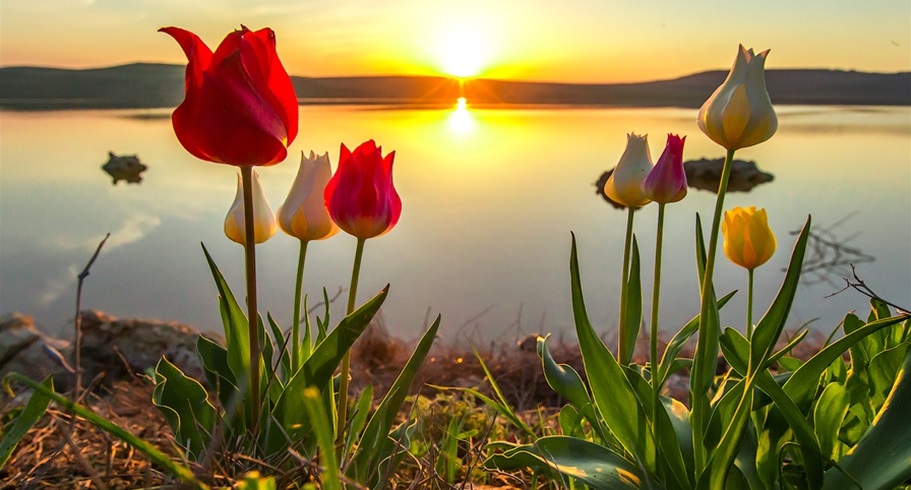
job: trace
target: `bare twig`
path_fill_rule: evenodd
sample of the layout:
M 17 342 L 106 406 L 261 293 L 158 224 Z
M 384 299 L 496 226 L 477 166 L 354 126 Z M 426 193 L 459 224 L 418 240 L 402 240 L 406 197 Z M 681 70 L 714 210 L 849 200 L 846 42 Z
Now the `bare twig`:
M 845 287 L 827 296 L 828 297 L 834 296 L 849 289 L 853 289 L 867 297 L 881 302 L 897 310 L 898 313 L 907 315 L 911 315 L 911 308 L 900 306 L 886 300 L 874 292 L 857 274 L 854 264 L 852 262 L 851 266 L 853 281 L 848 278 L 843 278 L 846 284 Z
M 111 236 L 108 232 L 97 247 L 94 253 L 84 268 L 77 276 L 78 279 L 76 301 L 76 309 L 74 321 L 74 327 L 75 371 L 75 398 L 78 400 L 81 394 L 82 382 L 81 350 L 82 344 L 82 333 L 81 329 L 82 325 L 80 312 L 81 308 L 82 291 L 84 280 L 89 274 L 89 270 L 97 258 L 106 240 Z

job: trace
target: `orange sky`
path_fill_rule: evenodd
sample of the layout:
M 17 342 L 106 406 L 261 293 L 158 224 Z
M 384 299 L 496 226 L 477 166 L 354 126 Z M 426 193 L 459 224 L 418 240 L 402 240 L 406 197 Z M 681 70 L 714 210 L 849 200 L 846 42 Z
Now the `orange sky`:
M 867 1 L 771 0 L 759 3 L 692 1 L 686 9 L 671 1 L 637 2 L 606 0 L 570 0 L 564 3 L 539 0 L 462 1 L 392 0 L 388 1 L 288 0 L 268 1 L 225 0 L 3 0 L 0 10 L 0 64 L 81 67 L 98 67 L 138 61 L 184 63 L 183 54 L 170 37 L 155 31 L 161 26 L 176 25 L 196 32 L 212 47 L 241 22 L 253 29 L 269 26 L 277 32 L 280 56 L 291 74 L 310 76 L 382 74 L 457 74 L 550 81 L 587 82 L 618 82 L 670 78 L 709 69 L 728 69 L 740 44 L 760 50 L 772 48 L 768 68 L 814 67 L 893 72 L 911 70 L 911 3 L 906 0 Z

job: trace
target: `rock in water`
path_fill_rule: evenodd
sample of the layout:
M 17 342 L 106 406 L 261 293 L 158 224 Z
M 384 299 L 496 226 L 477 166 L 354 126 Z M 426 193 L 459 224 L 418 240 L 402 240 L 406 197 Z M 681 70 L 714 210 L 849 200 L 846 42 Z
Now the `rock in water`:
M 149 168 L 140 162 L 137 155 L 128 155 L 120 156 L 116 155 L 112 152 L 109 152 L 109 159 L 101 168 L 113 178 L 113 184 L 117 184 L 120 180 L 124 180 L 128 183 L 140 183 L 142 179 L 141 173 Z
M 688 186 L 699 189 L 717 193 L 721 178 L 724 158 L 714 159 L 701 158 L 703 159 L 686 161 L 684 165 Z M 754 161 L 735 160 L 732 164 L 731 172 L 727 190 L 733 192 L 748 192 L 756 186 L 773 180 L 773 175 L 760 170 Z

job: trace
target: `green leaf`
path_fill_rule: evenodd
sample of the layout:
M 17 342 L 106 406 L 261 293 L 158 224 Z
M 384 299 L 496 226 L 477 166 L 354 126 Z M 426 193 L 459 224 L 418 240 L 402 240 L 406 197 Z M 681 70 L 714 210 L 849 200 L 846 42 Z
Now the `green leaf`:
M 302 365 L 300 369 L 289 382 L 276 404 L 274 414 L 294 442 L 309 430 L 304 407 L 304 390 L 310 386 L 324 387 L 328 385 L 346 352 L 367 327 L 384 301 L 388 293 L 388 284 L 380 293 L 342 320 L 315 349 L 312 354 Z
M 840 446 L 839 437 L 842 423 L 848 411 L 849 405 L 849 399 L 844 385 L 837 383 L 829 383 L 819 397 L 815 407 L 813 416 L 815 432 L 820 444 L 820 453 L 825 458 L 834 460 L 837 456 L 836 449 Z
M 241 309 L 225 279 L 204 245 L 202 247 L 218 291 L 218 302 L 223 323 L 228 355 L 228 363 L 236 379 L 240 379 L 250 374 L 250 343 L 247 317 Z
M 570 263 L 572 300 L 575 325 L 585 370 L 596 405 L 603 421 L 624 447 L 648 471 L 656 471 L 655 444 L 648 426 L 646 414 L 622 368 L 610 351 L 596 334 L 588 319 L 583 297 L 575 239 L 573 235 Z
M 321 488 L 328 490 L 342 490 L 339 468 L 335 454 L 334 439 L 331 428 L 332 424 L 322 404 L 322 399 L 318 389 L 312 386 L 305 389 L 303 393 L 303 406 L 309 418 L 313 423 L 313 427 L 320 450 L 321 476 Z
M 674 371 L 671 369 L 677 360 L 677 356 L 692 336 L 698 331 L 699 321 L 698 315 L 692 319 L 677 332 L 668 344 L 659 364 L 658 374 L 659 386 L 663 386 L 667 379 Z M 738 291 L 734 290 L 717 301 L 719 309 L 723 307 Z
M 485 467 L 507 471 L 535 467 L 549 467 L 560 473 L 597 490 L 662 489 L 656 481 L 646 481 L 640 469 L 619 455 L 602 446 L 587 441 L 565 436 L 549 436 L 540 438 L 534 443 L 515 447 L 509 451 L 491 456 L 485 463 Z
M 785 392 L 794 402 L 801 411 L 807 411 L 817 390 L 820 376 L 829 366 L 854 344 L 866 336 L 878 330 L 895 324 L 909 318 L 908 316 L 897 316 L 879 320 L 869 323 L 849 332 L 845 336 L 829 345 L 816 354 L 798 369 L 792 375 L 783 387 Z
M 156 384 L 152 396 L 152 401 L 162 412 L 175 434 L 177 440 L 194 458 L 199 457 L 208 446 L 218 417 L 216 409 L 208 402 L 207 392 L 199 382 L 187 376 L 163 356 L 155 367 L 155 378 Z
M 632 358 L 641 326 L 642 306 L 642 296 L 640 274 L 640 256 L 636 237 L 633 234 L 631 260 L 627 288 L 627 296 L 625 324 L 619 326 L 622 330 L 619 337 L 625 340 L 618 353 L 618 360 L 620 364 L 625 365 L 629 364 Z
M 903 360 L 910 344 L 902 343 L 895 347 L 887 349 L 874 356 L 871 360 L 867 370 L 869 378 L 870 390 L 870 400 L 873 407 L 878 408 L 882 406 L 891 389 L 897 374 L 901 369 Z M 879 332 L 886 332 L 883 329 Z
M 836 467 L 829 468 L 825 474 L 824 490 L 846 489 L 857 488 L 852 482 L 857 481 L 864 490 L 883 489 L 891 489 L 911 478 L 911 446 L 908 442 L 911 438 L 911 426 L 908 422 L 908 415 L 911 411 L 911 349 L 905 355 L 903 365 L 896 378 L 892 389 L 884 405 L 875 418 L 871 427 L 850 453 L 839 461 Z
M 364 468 L 377 469 L 381 462 L 389 458 L 398 446 L 397 442 L 386 437 L 390 430 L 419 369 L 431 347 L 441 322 L 442 317 L 438 316 L 422 337 L 408 361 L 370 419 L 364 431 L 358 451 L 351 466 L 353 472 L 363 474 Z M 364 441 L 381 441 L 381 445 L 364 444 Z
M 20 412 L 13 423 L 11 428 L 6 431 L 0 444 L 0 469 L 2 469 L 8 461 L 20 441 L 28 432 L 43 416 L 50 402 L 50 398 L 39 391 L 34 391 L 25 406 Z M 40 384 L 47 390 L 54 391 L 53 376 L 49 376 Z M 9 378 L 4 378 L 5 385 Z
M 798 285 L 804 257 L 808 241 L 811 222 L 812 218 L 808 217 L 791 254 L 790 262 L 782 285 L 772 304 L 757 325 L 750 340 L 751 353 L 750 362 L 752 373 L 757 371 L 766 365 L 785 326 Z
M 551 355 L 548 346 L 549 336 L 537 338 L 537 352 L 542 361 L 546 381 L 551 388 L 578 408 L 591 404 L 591 400 L 585 385 L 580 376 L 573 367 L 566 364 L 557 363 Z
M 756 386 L 771 398 L 792 431 L 799 446 L 800 451 L 803 456 L 807 480 L 811 488 L 817 488 L 821 487 L 823 477 L 819 443 L 816 435 L 809 423 L 792 399 L 768 371 L 763 371 L 756 374 Z
M 280 353 L 277 364 L 271 368 L 280 375 L 279 378 L 284 382 L 281 384 L 286 384 L 291 378 L 294 373 L 291 372 L 291 350 L 297 347 L 289 345 L 290 339 L 284 333 L 281 328 L 274 319 L 271 314 L 267 314 L 267 318 L 273 337 L 278 345 Z M 306 361 L 306 356 L 302 358 Z
M 207 337 L 200 335 L 197 339 L 197 352 L 209 384 L 216 389 L 220 403 L 227 413 L 226 419 L 231 421 L 231 426 L 242 433 L 244 425 L 242 406 L 243 396 L 238 388 L 236 379 L 228 364 L 227 358 L 228 354 L 226 349 Z

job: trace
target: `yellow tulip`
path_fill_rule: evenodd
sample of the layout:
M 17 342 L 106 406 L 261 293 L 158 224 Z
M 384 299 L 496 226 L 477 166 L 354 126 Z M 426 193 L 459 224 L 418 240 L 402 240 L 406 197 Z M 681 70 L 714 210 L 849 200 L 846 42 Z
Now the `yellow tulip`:
M 764 73 L 764 65 L 768 50 L 755 55 L 752 49 L 746 50 L 741 44 L 733 67 L 722 85 L 718 87 L 700 109 L 697 122 L 701 130 L 712 140 L 728 150 L 734 150 L 755 145 L 767 140 L 774 134 L 777 128 L 777 118 L 766 88 Z
M 254 235 L 254 242 L 257 244 L 265 242 L 275 234 L 277 227 L 273 213 L 265 198 L 257 172 L 252 172 L 252 188 Z M 245 245 L 244 205 L 242 184 L 240 175 L 238 175 L 238 186 L 235 200 L 226 217 L 224 228 L 226 236 L 234 242 Z
M 638 208 L 650 202 L 641 189 L 642 182 L 647 178 L 653 167 L 647 141 L 647 135 L 637 135 L 631 132 L 628 136 L 627 146 L 618 163 L 605 184 L 604 189 L 605 194 L 612 200 L 627 207 Z
M 747 269 L 752 270 L 768 261 L 774 253 L 777 246 L 777 241 L 767 222 L 767 214 L 765 208 L 757 210 L 753 205 L 747 208 L 738 207 L 726 212 L 722 226 L 722 232 L 724 236 L 724 253 L 732 262 Z

